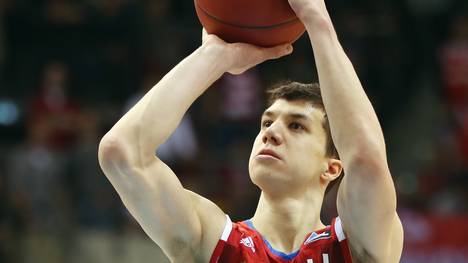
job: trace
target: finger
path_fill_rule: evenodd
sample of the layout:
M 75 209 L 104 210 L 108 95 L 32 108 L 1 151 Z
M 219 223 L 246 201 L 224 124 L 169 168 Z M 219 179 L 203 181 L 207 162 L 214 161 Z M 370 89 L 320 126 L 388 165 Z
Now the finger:
M 208 35 L 208 34 L 204 27 L 202 27 L 202 42 L 205 42 L 206 38 Z
M 274 46 L 276 47 L 266 48 L 262 49 L 262 56 L 263 56 L 265 60 L 272 59 L 276 59 L 290 54 L 293 52 L 293 48 L 291 44 L 283 44 L 285 45 Z

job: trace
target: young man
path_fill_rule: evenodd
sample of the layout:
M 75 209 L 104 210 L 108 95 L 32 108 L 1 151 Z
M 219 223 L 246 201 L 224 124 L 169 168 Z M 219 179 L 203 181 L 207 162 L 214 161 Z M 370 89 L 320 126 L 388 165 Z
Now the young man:
M 151 90 L 105 135 L 100 144 L 99 157 L 102 168 L 129 210 L 146 232 L 162 249 L 172 262 L 398 262 L 402 251 L 403 230 L 396 212 L 396 194 L 387 164 L 384 138 L 376 115 L 351 64 L 340 45 L 323 0 L 289 0 L 290 4 L 309 32 L 318 70 L 324 107 L 310 99 L 318 94 L 314 87 L 293 83 L 277 88 L 272 95 L 273 102 L 263 115 L 260 131 L 254 143 L 249 165 L 251 179 L 262 191 L 257 210 L 250 221 L 232 224 L 221 209 L 208 200 L 184 188 L 170 168 L 154 156 L 154 149 L 163 143 L 174 130 L 189 107 L 213 82 L 226 72 L 238 74 L 266 60 L 279 58 L 292 52 L 292 47 L 288 45 L 265 49 L 239 43 L 227 44 L 215 36 L 204 34 L 202 46 L 176 66 Z M 328 184 L 340 176 L 342 169 L 346 172 L 339 189 L 337 204 L 339 216 L 328 228 L 321 223 L 319 214 L 325 190 Z M 340 160 L 327 149 L 327 119 Z

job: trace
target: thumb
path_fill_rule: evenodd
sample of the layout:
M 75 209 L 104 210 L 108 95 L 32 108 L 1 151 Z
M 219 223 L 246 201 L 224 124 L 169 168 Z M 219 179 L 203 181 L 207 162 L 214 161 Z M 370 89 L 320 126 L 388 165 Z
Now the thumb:
M 204 43 L 205 42 L 208 35 L 208 34 L 204 27 L 202 29 L 202 43 Z
M 282 44 L 284 45 L 280 45 L 273 47 L 269 48 L 265 48 L 263 49 L 263 53 L 265 60 L 270 59 L 275 59 L 291 54 L 293 51 L 293 46 L 290 44 Z

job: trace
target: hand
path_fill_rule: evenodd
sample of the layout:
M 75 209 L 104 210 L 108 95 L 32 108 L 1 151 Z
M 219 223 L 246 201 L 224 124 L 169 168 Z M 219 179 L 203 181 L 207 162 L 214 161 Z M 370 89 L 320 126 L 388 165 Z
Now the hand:
M 203 28 L 202 37 L 203 42 L 202 46 L 210 47 L 222 52 L 220 54 L 220 59 L 223 59 L 226 68 L 226 72 L 237 75 L 242 73 L 255 66 L 267 60 L 276 59 L 292 53 L 293 49 L 291 44 L 280 45 L 275 47 L 267 48 L 260 47 L 244 43 L 227 43 L 215 35 L 209 34 Z

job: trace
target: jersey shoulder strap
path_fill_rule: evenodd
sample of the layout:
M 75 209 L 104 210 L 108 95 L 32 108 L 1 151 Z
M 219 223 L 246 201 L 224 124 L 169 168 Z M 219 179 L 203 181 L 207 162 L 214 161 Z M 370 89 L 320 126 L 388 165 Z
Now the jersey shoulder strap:
M 218 262 L 226 245 L 230 235 L 231 235 L 233 224 L 228 215 L 226 215 L 226 222 L 225 227 L 219 240 L 213 252 L 212 256 L 210 260 L 210 263 L 214 263 Z
M 336 239 L 339 243 L 340 249 L 341 247 L 341 252 L 346 263 L 351 263 L 352 261 L 348 240 L 346 237 L 342 224 L 341 219 L 337 217 L 333 219 L 332 224 L 332 235 L 336 237 Z

